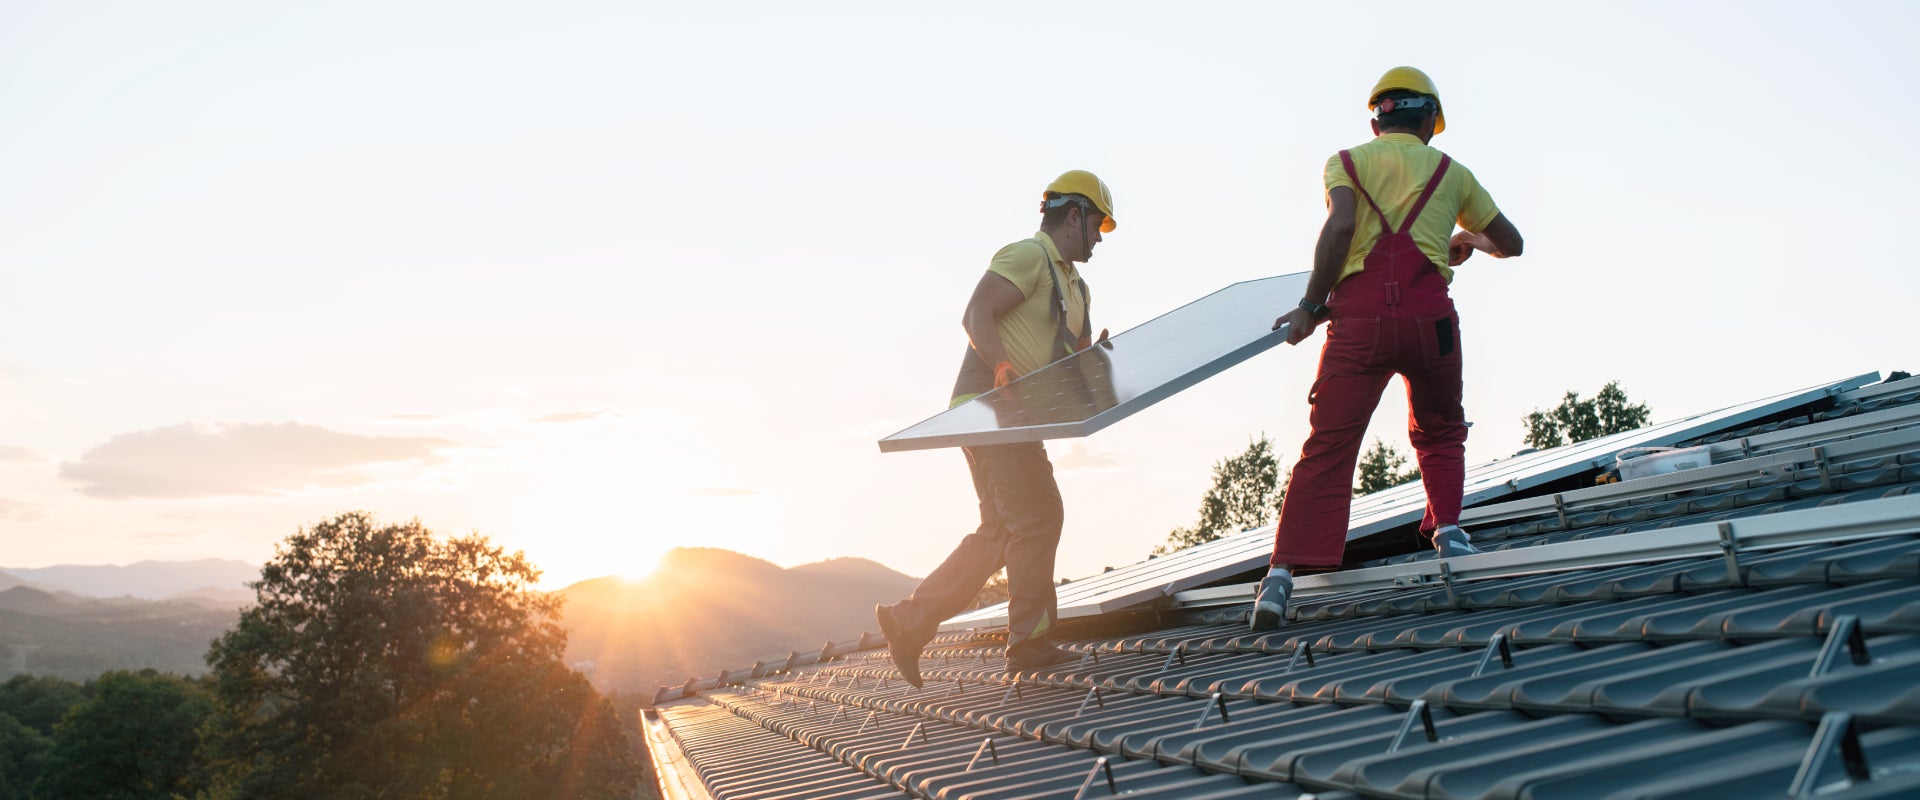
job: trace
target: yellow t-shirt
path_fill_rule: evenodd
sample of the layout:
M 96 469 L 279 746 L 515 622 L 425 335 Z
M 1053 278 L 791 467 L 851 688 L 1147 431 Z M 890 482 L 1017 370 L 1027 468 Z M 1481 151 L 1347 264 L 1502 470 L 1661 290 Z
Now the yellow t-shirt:
M 1349 150 L 1357 174 L 1391 225 L 1398 228 L 1439 165 L 1443 152 L 1422 143 L 1415 135 L 1390 132 Z M 1449 244 L 1455 223 L 1469 232 L 1479 233 L 1501 212 L 1468 169 L 1457 161 L 1451 163 L 1444 178 L 1411 230 L 1415 243 L 1450 283 L 1454 271 L 1447 265 Z M 1357 223 L 1349 255 L 1339 279 L 1361 272 L 1373 244 L 1382 232 L 1379 219 L 1347 175 L 1337 152 L 1327 162 L 1323 172 L 1327 192 L 1340 185 L 1355 189 Z
M 1007 245 L 995 254 L 987 270 L 1006 279 L 1022 292 L 1024 300 L 1011 311 L 996 320 L 997 329 L 1014 368 L 1024 375 L 1066 355 L 1053 348 L 1058 327 L 1052 296 L 1053 281 L 1058 280 L 1066 310 L 1066 324 L 1076 340 L 1083 335 L 1087 298 L 1082 294 L 1080 277 L 1073 263 L 1062 258 L 1049 236 L 1037 232 L 1034 237 Z

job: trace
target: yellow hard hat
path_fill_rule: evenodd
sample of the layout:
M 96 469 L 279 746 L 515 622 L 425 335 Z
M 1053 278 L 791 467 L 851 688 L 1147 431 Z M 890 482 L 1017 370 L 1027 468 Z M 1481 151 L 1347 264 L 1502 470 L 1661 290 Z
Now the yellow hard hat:
M 1430 78 L 1421 70 L 1407 66 L 1399 66 L 1388 70 L 1378 81 L 1369 95 L 1367 108 L 1373 111 L 1382 93 L 1396 89 L 1406 90 L 1433 97 L 1437 107 L 1438 115 L 1434 130 L 1435 135 L 1444 131 L 1446 126 L 1444 112 L 1438 92 Z
M 1112 232 L 1117 226 L 1113 214 L 1113 205 L 1110 191 L 1105 183 L 1092 173 L 1084 170 L 1072 170 L 1062 174 L 1047 186 L 1043 194 L 1043 200 L 1047 193 L 1075 194 L 1087 197 L 1105 217 L 1100 227 L 1102 233 Z

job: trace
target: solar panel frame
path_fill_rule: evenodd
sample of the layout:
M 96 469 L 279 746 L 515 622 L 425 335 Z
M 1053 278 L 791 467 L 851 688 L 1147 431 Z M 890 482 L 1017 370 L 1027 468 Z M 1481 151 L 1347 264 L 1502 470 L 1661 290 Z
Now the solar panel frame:
M 1481 464 L 1468 469 L 1466 505 L 1482 503 L 1611 463 L 1612 455 L 1629 447 L 1668 445 L 1824 399 L 1878 381 L 1877 371 L 1609 436 Z M 1271 557 L 1273 528 L 1268 525 L 1058 586 L 1056 592 L 1060 619 L 1094 616 L 1141 606 L 1165 596 L 1261 567 Z M 1418 520 L 1425 511 L 1424 485 L 1417 481 L 1357 499 L 1350 516 L 1348 542 Z M 1006 624 L 1005 603 L 958 615 L 941 625 L 944 631 Z
M 1271 320 L 1293 307 L 1294 299 L 1304 292 L 1308 274 L 1303 272 L 1233 283 L 1112 337 L 1108 343 L 1069 355 L 1022 377 L 1005 388 L 990 391 L 878 441 L 881 452 L 965 446 L 981 446 L 1089 436 L 1286 341 L 1287 329 L 1272 330 Z M 1005 425 L 1000 420 L 1036 418 L 1058 413 L 1061 407 L 1040 405 L 1067 392 L 1096 396 L 1084 416 L 1076 419 Z M 1150 360 L 1170 348 L 1196 344 L 1194 335 L 1202 334 L 1219 338 L 1198 343 L 1214 347 L 1196 364 L 1174 371 Z M 1232 300 L 1244 314 L 1224 322 L 1216 316 L 1194 326 L 1189 318 L 1210 313 Z M 1119 379 L 1131 370 L 1162 372 L 1142 385 L 1127 386 Z M 1104 390 L 1110 391 L 1113 398 L 1096 397 Z

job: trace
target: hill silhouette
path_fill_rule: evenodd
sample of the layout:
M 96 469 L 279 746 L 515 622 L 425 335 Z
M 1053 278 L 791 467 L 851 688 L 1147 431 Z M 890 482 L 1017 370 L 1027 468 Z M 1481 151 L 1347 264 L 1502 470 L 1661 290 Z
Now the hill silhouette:
M 0 591 L 0 680 L 22 672 L 79 680 L 91 679 L 108 670 L 150 668 L 190 675 L 205 673 L 204 656 L 211 641 L 234 622 L 235 611 L 184 602 L 153 602 L 131 598 L 103 599 L 82 597 L 66 592 L 46 592 L 21 585 Z
M 601 688 L 649 694 L 659 685 L 676 685 L 695 675 L 706 676 L 787 652 L 817 650 L 829 639 L 844 639 L 874 629 L 872 605 L 899 599 L 911 591 L 919 580 L 864 559 L 842 558 L 785 569 L 757 558 L 714 548 L 678 548 L 665 555 L 652 577 L 638 582 L 606 577 L 582 581 L 559 591 L 567 599 L 564 621 L 570 633 L 567 659 Z
M 582 581 L 558 591 L 567 600 L 562 622 L 569 631 L 568 660 L 600 688 L 651 696 L 653 689 L 795 651 L 815 651 L 830 639 L 845 639 L 873 629 L 872 606 L 906 596 L 919 581 L 864 558 L 839 558 L 786 569 L 755 557 L 716 548 L 680 548 L 666 553 L 652 578 L 635 582 L 610 576 Z M 32 584 L 0 574 L 0 680 L 22 672 L 86 681 L 108 670 L 151 668 L 188 675 L 204 674 L 208 643 L 233 624 L 239 607 L 252 603 L 252 591 L 230 588 L 233 578 L 221 578 L 219 588 L 186 589 L 160 600 L 142 599 L 132 589 L 150 593 L 193 582 L 214 572 L 232 572 L 236 562 L 150 562 L 118 568 L 72 567 L 34 571 Z M 49 577 L 113 596 L 92 598 L 53 584 Z M 149 576 L 138 582 L 121 581 L 132 574 Z
M 241 591 L 245 583 L 258 578 L 259 567 L 241 561 L 222 559 L 202 559 L 191 561 L 143 561 L 126 565 L 62 565 L 34 568 L 0 567 L 0 572 L 41 589 L 62 590 L 86 597 L 112 597 L 129 596 L 152 600 L 204 589 Z

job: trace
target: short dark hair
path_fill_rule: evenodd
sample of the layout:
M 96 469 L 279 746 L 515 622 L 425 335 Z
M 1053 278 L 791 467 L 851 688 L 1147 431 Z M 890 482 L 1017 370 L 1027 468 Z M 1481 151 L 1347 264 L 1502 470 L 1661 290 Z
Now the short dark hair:
M 1064 224 L 1071 209 L 1078 207 L 1082 210 L 1083 215 L 1100 213 L 1094 203 L 1084 195 L 1076 194 L 1062 194 L 1058 192 L 1046 192 L 1041 208 L 1043 216 L 1042 227 L 1051 227 Z M 1051 205 L 1052 201 L 1064 198 L 1070 201 L 1056 205 Z
M 1437 114 L 1439 106 L 1435 103 L 1414 108 L 1396 109 L 1390 112 L 1378 114 L 1376 119 L 1381 129 L 1417 129 L 1429 115 Z M 1418 98 L 1432 99 L 1431 96 L 1407 90 L 1395 89 L 1384 92 L 1375 99 L 1376 103 L 1381 99 L 1404 100 Z

